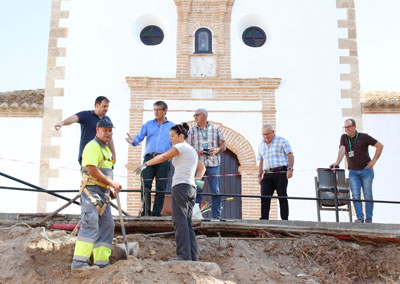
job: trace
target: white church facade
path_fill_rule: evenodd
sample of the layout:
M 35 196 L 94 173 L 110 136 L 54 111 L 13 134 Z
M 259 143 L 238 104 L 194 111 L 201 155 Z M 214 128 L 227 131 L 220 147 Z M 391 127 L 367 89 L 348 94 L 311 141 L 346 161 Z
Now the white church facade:
M 12 129 L 24 124 L 24 134 L 11 129 L 15 142 L 8 142 L 7 147 L 14 148 L 23 139 L 31 139 L 29 147 L 7 153 L 9 166 L 2 166 L 1 170 L 49 189 L 77 189 L 80 182 L 80 169 L 77 161 L 80 129 L 77 124 L 55 131 L 52 125 L 79 111 L 93 109 L 95 97 L 102 95 L 110 99 L 109 116 L 115 125 L 114 138 L 117 155 L 115 178 L 127 189 L 139 189 L 140 181 L 132 172 L 142 161 L 142 148 L 129 146 L 125 140 L 126 132 L 135 135 L 143 123 L 153 118 L 153 103 L 161 99 L 169 105 L 167 118 L 175 123 L 186 122 L 193 123 L 193 113 L 198 108 L 206 108 L 209 113 L 208 119 L 220 127 L 227 141 L 226 166 L 222 192 L 249 195 L 259 195 L 256 155 L 261 138 L 262 125 L 268 123 L 276 126 L 276 134 L 289 140 L 295 156 L 294 176 L 289 181 L 288 196 L 315 197 L 314 177 L 318 168 L 326 167 L 335 161 L 344 119 L 350 117 L 356 119 L 358 130 L 369 134 L 384 144 L 383 154 L 375 167 L 374 198 L 380 200 L 400 200 L 400 193 L 396 192 L 394 169 L 400 160 L 396 143 L 400 136 L 399 93 L 361 92 L 357 43 L 356 10 L 353 0 L 329 0 L 325 1 L 305 0 L 146 0 L 96 1 L 52 0 L 52 9 L 46 84 L 42 111 L 37 117 L 9 115 L 18 111 L 9 107 L 0 108 L 0 124 Z M 31 196 L 30 201 L 24 199 L 25 210 L 31 212 L 51 212 L 66 202 L 44 194 L 12 192 L 7 195 Z M 316 220 L 316 201 L 289 200 L 289 220 Z M 257 220 L 260 216 L 260 200 L 256 198 L 235 199 L 234 217 Z M 399 205 L 376 204 L 374 222 L 399 223 L 400 219 L 395 213 Z M 141 205 L 139 193 L 124 194 L 124 207 L 132 214 L 136 216 Z M 334 213 L 324 211 L 323 220 L 334 221 Z M 278 204 L 274 202 L 271 217 L 278 220 Z M 3 202 L 7 212 L 15 212 L 16 206 Z M 12 159 L 17 156 L 33 163 L 18 163 Z M 78 206 L 70 206 L 65 212 L 78 213 Z M 339 219 L 347 222 L 347 216 L 342 214 Z

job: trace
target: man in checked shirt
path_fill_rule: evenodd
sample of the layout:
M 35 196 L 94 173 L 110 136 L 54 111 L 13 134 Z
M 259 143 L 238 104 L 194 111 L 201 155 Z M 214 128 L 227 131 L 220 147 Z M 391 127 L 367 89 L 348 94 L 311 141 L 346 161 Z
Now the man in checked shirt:
M 206 168 L 205 176 L 213 176 L 215 177 L 208 177 L 207 179 L 211 193 L 220 194 L 219 183 L 219 176 L 215 176 L 220 174 L 220 163 L 221 159 L 219 153 L 220 153 L 226 150 L 225 140 L 222 133 L 218 127 L 212 124 L 207 121 L 208 112 L 203 108 L 200 108 L 195 111 L 194 117 L 197 125 L 191 128 L 188 133 L 188 137 L 186 141 L 195 148 L 199 156 L 199 158 Z M 221 218 L 221 196 L 212 196 L 212 205 L 211 210 L 213 219 L 220 220 Z M 197 194 L 195 202 L 201 204 L 201 195 Z M 197 193 L 201 193 L 202 191 L 198 186 Z
M 272 196 L 276 189 L 278 196 L 287 197 L 287 191 L 288 179 L 292 177 L 293 173 L 294 157 L 292 150 L 288 141 L 282 137 L 276 136 L 273 127 L 269 124 L 265 124 L 262 129 L 263 140 L 259 147 L 257 159 L 260 161 L 259 168 L 258 180 L 261 187 L 261 195 Z M 269 219 L 270 204 L 271 198 L 261 198 L 261 219 Z M 287 198 L 279 198 L 280 208 L 281 220 L 288 220 L 289 210 Z

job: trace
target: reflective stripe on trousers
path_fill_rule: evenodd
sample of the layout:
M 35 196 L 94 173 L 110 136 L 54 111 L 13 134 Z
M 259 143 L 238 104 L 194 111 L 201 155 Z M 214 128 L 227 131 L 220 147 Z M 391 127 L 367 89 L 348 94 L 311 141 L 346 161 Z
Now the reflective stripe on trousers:
M 78 235 L 74 253 L 73 260 L 88 261 L 93 250 L 94 262 L 97 265 L 104 265 L 109 263 L 109 258 L 111 254 L 112 242 L 114 235 L 114 222 L 112 217 L 110 204 L 108 204 L 102 216 L 99 216 L 96 208 L 84 192 L 81 196 L 81 214 L 82 224 Z M 96 199 L 97 199 L 101 206 L 108 194 L 109 191 L 97 186 L 87 186 L 87 188 Z

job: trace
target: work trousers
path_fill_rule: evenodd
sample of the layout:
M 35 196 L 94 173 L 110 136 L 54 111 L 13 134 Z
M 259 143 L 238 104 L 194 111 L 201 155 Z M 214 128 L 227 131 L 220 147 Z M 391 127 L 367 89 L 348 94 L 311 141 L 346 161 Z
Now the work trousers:
M 261 195 L 272 196 L 276 189 L 278 196 L 287 197 L 287 190 L 288 180 L 286 176 L 286 172 L 284 173 L 270 173 L 264 174 L 261 184 Z M 269 219 L 269 215 L 271 198 L 261 198 L 261 219 Z M 288 200 L 284 198 L 279 198 L 281 220 L 288 220 L 289 210 L 288 204 Z
M 197 246 L 195 233 L 192 226 L 192 214 L 196 196 L 196 192 L 195 187 L 189 184 L 181 183 L 183 184 L 178 184 L 172 187 L 172 219 L 175 231 L 176 245 L 176 253 L 177 257 L 187 260 L 197 261 L 198 259 Z
M 168 179 L 167 179 L 170 168 L 170 163 L 171 162 L 167 161 L 162 163 L 148 167 L 142 171 L 142 177 L 144 181 L 142 185 L 142 191 L 145 188 L 151 190 L 154 177 L 156 179 L 156 191 L 161 191 L 165 192 L 168 183 Z M 147 213 L 148 216 L 161 216 L 161 212 L 163 207 L 164 201 L 165 193 L 156 193 L 155 196 L 152 213 L 151 215 L 150 206 L 149 207 Z M 146 162 L 154 157 L 151 155 L 146 155 L 143 162 Z M 146 196 L 146 200 L 151 200 L 151 195 L 150 193 Z M 145 215 L 145 211 L 143 209 L 142 216 Z
M 99 216 L 96 208 L 84 192 L 83 192 L 80 199 L 81 201 L 81 227 L 77 239 L 74 252 L 73 260 L 87 262 L 93 251 L 94 265 L 103 266 L 108 264 L 111 253 L 113 237 L 114 237 L 114 227 L 115 227 L 111 212 L 110 204 L 108 204 L 102 216 Z M 101 208 L 109 194 L 107 189 L 97 186 L 87 186 L 87 188 L 100 205 Z

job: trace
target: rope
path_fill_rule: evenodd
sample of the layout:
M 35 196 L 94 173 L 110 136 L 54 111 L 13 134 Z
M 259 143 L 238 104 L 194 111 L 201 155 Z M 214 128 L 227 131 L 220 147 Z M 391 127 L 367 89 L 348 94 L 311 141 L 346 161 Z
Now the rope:
M 44 227 L 42 227 L 42 236 L 48 241 L 54 244 L 63 244 L 67 242 L 74 236 L 75 232 L 81 223 L 81 220 L 80 220 L 73 230 L 69 236 L 66 240 L 57 242 L 57 241 L 52 240 L 47 234 L 46 228 Z
M 8 158 L 0 157 L 0 160 L 11 161 L 21 163 L 31 164 L 35 165 L 39 165 L 39 163 L 35 162 L 26 161 L 13 159 Z M 60 166 L 51 166 L 54 168 L 69 170 L 79 172 L 81 172 L 81 169 L 76 168 L 72 168 Z M 214 177 L 221 176 L 221 177 L 228 176 L 240 176 L 242 175 L 238 173 L 236 174 L 225 174 L 215 175 L 203 176 L 206 178 L 210 177 Z M 308 169 L 309 170 L 305 169 L 303 170 L 301 169 L 296 169 L 296 173 L 301 172 L 315 172 L 315 169 L 312 170 Z M 124 178 L 128 178 L 128 176 L 124 175 L 120 175 L 114 174 L 114 177 Z M 171 179 L 173 178 L 159 178 L 154 180 L 159 180 Z M 154 179 L 144 179 L 147 180 L 152 180 Z
M 21 223 L 17 223 L 11 226 L 3 228 L 0 228 L 0 230 L 3 230 L 12 228 L 18 226 L 23 225 L 29 228 L 32 228 L 30 225 L 24 222 L 19 222 Z

